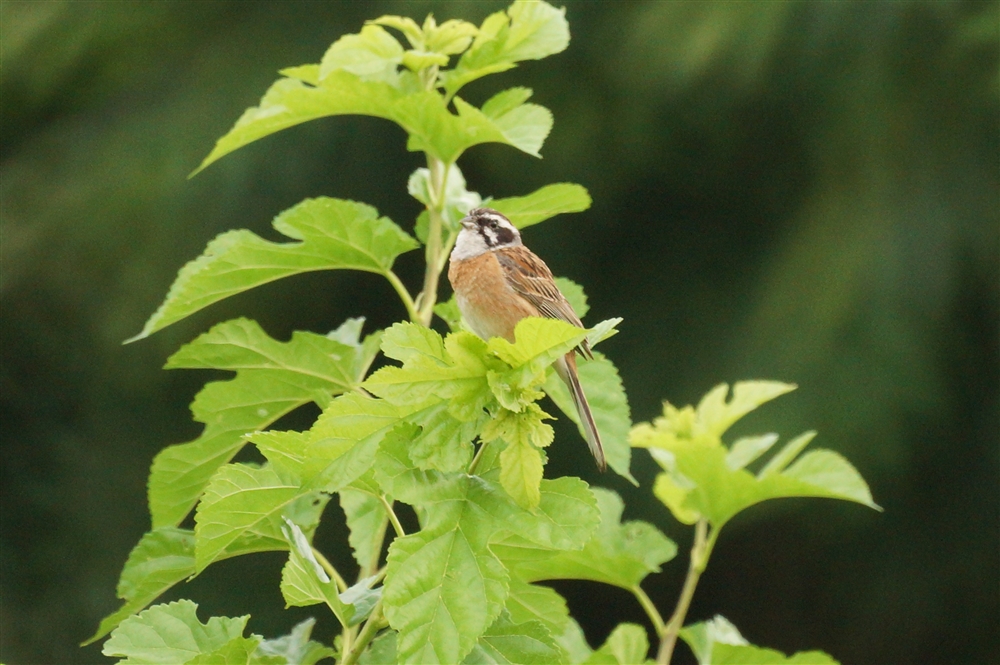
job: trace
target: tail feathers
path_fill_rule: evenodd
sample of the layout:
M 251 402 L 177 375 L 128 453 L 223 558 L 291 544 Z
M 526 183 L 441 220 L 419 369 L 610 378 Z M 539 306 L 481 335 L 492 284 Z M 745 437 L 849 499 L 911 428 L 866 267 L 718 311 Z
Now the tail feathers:
M 577 374 L 575 358 L 575 353 L 571 351 L 565 358 L 556 363 L 556 370 L 560 377 L 568 385 L 583 428 L 586 441 L 600 471 L 604 472 L 607 466 L 606 459 L 598 430 L 594 421 L 592 413 Z

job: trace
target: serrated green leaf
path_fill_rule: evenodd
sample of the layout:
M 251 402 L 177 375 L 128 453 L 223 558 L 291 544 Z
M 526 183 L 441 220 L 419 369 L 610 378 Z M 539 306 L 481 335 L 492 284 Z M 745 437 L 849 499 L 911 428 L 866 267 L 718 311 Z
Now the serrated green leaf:
M 452 95 L 465 84 L 489 74 L 507 70 L 515 66 L 520 61 L 543 58 L 562 51 L 569 45 L 569 31 L 563 9 L 557 9 L 544 2 L 517 0 L 506 11 L 493 14 L 485 19 L 469 49 L 464 53 L 453 70 L 442 73 L 441 80 L 448 94 Z
M 450 332 L 456 332 L 464 330 L 461 313 L 457 305 L 454 295 L 448 300 L 437 304 L 434 308 L 434 313 L 442 319 L 448 325 Z
M 213 617 L 203 624 L 196 616 L 197 605 L 190 600 L 181 600 L 163 605 L 156 605 L 122 622 L 104 645 L 102 651 L 104 655 L 121 658 L 123 664 L 136 665 L 151 663 L 188 663 L 200 655 L 213 652 L 242 637 L 249 615 L 237 618 Z
M 411 49 L 406 51 L 403 55 L 402 60 L 402 64 L 410 70 L 414 72 L 418 72 L 423 69 L 434 66 L 446 66 L 450 58 L 446 55 L 429 51 Z
M 355 483 L 362 483 L 361 479 L 371 468 L 379 442 L 383 436 L 412 412 L 414 408 L 402 409 L 382 400 L 364 396 L 357 393 L 349 393 L 333 399 L 308 432 L 257 432 L 250 435 L 250 439 L 274 467 L 287 476 L 298 478 L 303 493 L 314 491 L 333 493 Z M 358 489 L 371 490 L 359 484 Z
M 407 442 L 416 427 L 404 425 L 382 441 L 376 464 L 376 474 L 382 487 L 396 498 L 422 506 L 426 511 L 423 531 L 393 540 L 388 556 L 384 598 L 385 614 L 391 626 L 399 632 L 397 647 L 399 661 L 417 663 L 452 663 L 462 659 L 500 612 L 506 593 L 507 573 L 488 547 L 488 539 L 495 527 L 471 506 L 469 495 L 475 480 L 468 476 L 416 470 L 407 453 Z
M 482 428 L 481 438 L 485 443 L 500 438 L 509 443 L 516 443 L 541 448 L 549 446 L 554 441 L 554 433 L 551 427 L 544 423 L 544 419 L 552 419 L 535 403 L 531 403 L 520 412 L 515 412 L 503 409 Z
M 390 629 L 381 634 L 372 641 L 369 646 L 361 655 L 358 660 L 359 665 L 396 665 L 398 661 L 396 650 L 397 632 Z
M 429 328 L 409 323 L 396 323 L 385 331 L 382 338 L 382 349 L 387 357 L 404 362 L 419 362 L 423 365 L 445 365 L 447 362 L 443 339 L 438 333 Z
M 645 628 L 639 625 L 630 623 L 622 623 L 615 628 L 601 647 L 591 655 L 587 661 L 587 665 L 636 665 L 646 662 L 649 648 L 649 643 Z
M 424 38 L 422 29 L 412 18 L 394 15 L 384 15 L 376 19 L 367 22 L 368 23 L 390 27 L 400 31 L 407 39 L 411 46 L 418 48 L 422 47 L 424 43 Z
M 332 658 L 336 655 L 334 651 L 318 642 L 310 640 L 311 633 L 316 621 L 311 617 L 295 625 L 289 634 L 279 638 L 264 640 L 258 647 L 257 652 L 258 656 L 283 658 L 285 663 L 297 665 L 312 665 L 325 658 Z
M 287 606 L 309 606 L 322 603 L 326 603 L 341 622 L 346 625 L 354 611 L 339 600 L 339 593 L 335 582 L 327 575 L 314 556 L 307 548 L 298 548 L 292 533 L 287 533 L 290 542 L 289 558 L 282 570 L 280 589 Z
M 629 443 L 629 434 L 631 426 L 630 409 L 621 379 L 614 364 L 601 353 L 595 351 L 593 360 L 577 360 L 578 375 L 600 435 L 608 464 L 617 473 L 637 486 L 637 482 L 630 473 L 631 449 Z M 550 370 L 543 389 L 566 416 L 576 424 L 584 437 L 579 417 L 568 389 L 555 372 Z
M 530 553 L 524 550 L 519 559 L 507 564 L 522 579 L 530 582 L 552 579 L 583 579 L 606 583 L 628 589 L 635 587 L 650 573 L 659 572 L 661 564 L 674 558 L 677 546 L 650 524 L 640 521 L 620 522 L 623 506 L 621 499 L 614 492 L 597 488 L 593 490 L 602 516 L 600 526 L 582 550 L 561 552 L 553 556 L 544 552 Z M 501 555 L 505 563 L 507 558 Z
M 207 487 L 195 515 L 196 557 L 196 570 L 200 572 L 224 553 L 227 548 L 241 540 L 251 540 L 261 543 L 260 549 L 284 549 L 287 545 L 282 532 L 282 517 L 287 516 L 310 531 L 314 529 L 329 495 L 304 490 L 297 481 L 283 477 L 271 466 L 256 468 L 242 464 L 228 464 L 219 469 Z
M 344 627 L 356 625 L 366 619 L 381 596 L 381 588 L 370 589 L 374 577 L 366 578 L 339 594 L 337 586 L 317 560 L 306 536 L 296 524 L 286 519 L 282 530 L 288 544 L 289 558 L 282 571 L 281 590 L 287 606 L 309 606 L 325 602 Z
M 286 77 L 299 80 L 312 86 L 318 85 L 320 72 L 319 64 L 308 64 L 298 66 L 290 67 L 279 70 L 279 74 Z
M 509 443 L 500 456 L 500 482 L 505 490 L 517 504 L 523 508 L 530 510 L 539 504 L 541 498 L 539 489 L 543 474 L 543 462 L 538 448 L 521 439 L 514 442 Z
M 487 344 L 489 350 L 511 367 L 506 370 L 491 370 L 488 375 L 489 386 L 493 394 L 503 407 L 519 413 L 527 404 L 536 400 L 541 396 L 536 389 L 545 379 L 545 369 L 579 344 L 586 336 L 588 331 L 560 320 L 528 317 L 519 321 L 514 330 L 516 343 L 512 344 L 505 339 L 497 337 L 492 338 Z
M 815 431 L 807 431 L 786 443 L 767 463 L 761 470 L 758 475 L 761 478 L 784 471 L 788 466 L 807 446 L 817 434 Z
M 512 502 L 493 477 L 488 478 L 416 469 L 407 452 L 408 441 L 415 427 L 406 426 L 383 439 L 376 462 L 376 475 L 381 486 L 396 498 L 418 507 L 425 514 L 422 531 L 394 541 L 390 550 L 384 604 L 391 627 L 400 631 L 398 647 L 401 660 L 409 662 L 456 662 L 465 656 L 499 613 L 506 595 L 507 572 L 489 549 L 490 539 L 501 533 L 516 533 L 537 547 L 560 548 L 581 546 L 597 524 L 592 495 L 582 481 L 567 478 L 542 482 L 540 504 L 534 513 L 522 510 Z
M 432 17 L 428 15 L 428 20 L 425 24 L 424 32 L 426 48 L 432 51 L 448 55 L 460 53 L 466 50 L 478 31 L 476 26 L 465 21 L 453 19 L 446 21 L 439 26 L 435 25 Z
M 485 419 L 485 412 L 481 412 L 481 417 L 471 421 L 466 421 L 456 418 L 447 402 L 438 402 L 437 404 L 409 415 L 406 420 L 421 427 L 410 441 L 410 458 L 420 469 L 436 469 L 442 471 L 459 471 L 467 468 L 472 458 L 473 449 L 472 442 Z
M 431 398 L 446 399 L 459 396 L 466 402 L 455 406 L 463 407 L 468 416 L 482 408 L 488 403 L 490 396 L 486 375 L 491 366 L 497 366 L 484 352 L 485 344 L 470 333 L 455 333 L 449 336 L 450 349 L 459 353 L 447 353 L 441 360 L 414 359 L 404 363 L 403 367 L 385 367 L 372 374 L 362 385 L 370 392 L 398 406 L 425 403 Z M 388 343 L 384 339 L 383 348 Z
M 389 552 L 384 600 L 385 612 L 391 626 L 399 631 L 397 647 L 401 663 L 451 663 L 463 658 L 500 612 L 506 593 L 507 574 L 502 565 L 488 550 L 486 540 L 488 532 L 483 525 L 472 520 L 462 520 L 463 502 L 457 502 L 447 516 L 450 523 L 447 529 L 445 516 L 437 516 L 435 528 L 428 528 L 418 533 L 394 540 Z
M 567 183 L 558 183 L 545 186 L 526 196 L 495 199 L 490 201 L 489 205 L 506 216 L 517 228 L 522 229 L 539 223 L 559 214 L 566 213 L 580 212 L 588 209 L 592 202 L 590 195 L 582 185 Z M 583 313 L 578 311 L 577 314 L 582 317 Z
M 699 403 L 696 412 L 696 427 L 702 427 L 708 433 L 719 437 L 735 422 L 761 405 L 795 389 L 795 385 L 772 381 L 747 381 L 734 384 L 731 398 L 727 403 L 728 385 L 720 384 L 707 393 Z
M 362 570 L 376 571 L 388 520 L 388 516 L 382 503 L 377 497 L 365 492 L 343 488 L 338 494 L 341 506 L 345 514 L 349 532 L 349 542 L 355 560 Z
M 732 470 L 744 468 L 769 450 L 778 439 L 778 435 L 772 433 L 758 436 L 745 437 L 738 440 L 732 445 L 729 452 L 726 456 L 726 463 Z
M 549 632 L 541 622 L 533 621 L 518 623 L 513 622 L 507 613 L 502 613 L 479 639 L 471 652 L 463 661 L 464 665 L 506 665 L 510 664 L 539 665 L 548 665 L 559 661 L 561 654 L 559 648 Z
M 146 533 L 130 553 L 121 574 L 117 590 L 118 597 L 126 601 L 120 609 L 103 619 L 96 633 L 82 645 L 91 644 L 109 633 L 123 620 L 142 609 L 169 588 L 195 573 L 194 534 L 189 530 L 170 527 L 164 527 Z
M 715 389 L 703 399 L 697 411 L 689 407 L 678 410 L 666 402 L 664 415 L 652 424 L 644 423 L 633 428 L 629 438 L 633 446 L 647 447 L 665 472 L 657 478 L 653 491 L 680 522 L 691 523 L 704 516 L 718 529 L 740 511 L 767 499 L 791 497 L 825 497 L 851 501 L 879 509 L 872 499 L 868 486 L 854 468 L 838 454 L 822 450 L 810 452 L 788 466 L 814 436 L 809 432 L 789 442 L 756 477 L 738 464 L 763 444 L 745 444 L 751 452 L 744 450 L 735 455 L 722 444 L 717 433 L 734 423 L 734 414 L 750 412 L 756 405 L 788 390 L 790 386 L 768 382 L 757 382 L 745 386 L 740 396 L 725 404 L 725 386 Z
M 519 506 L 531 511 L 540 501 L 540 483 L 542 479 L 544 462 L 539 449 L 550 445 L 555 437 L 551 427 L 543 422 L 543 418 L 551 418 L 534 403 L 528 403 L 520 413 L 503 409 L 482 428 L 481 438 L 485 443 L 500 438 L 507 444 L 500 455 L 500 483 Z
M 279 243 L 268 241 L 247 230 L 228 231 L 211 241 L 202 255 L 182 268 L 163 303 L 146 323 L 142 331 L 128 342 L 141 339 L 222 299 L 281 278 L 316 270 L 351 269 L 388 275 L 397 256 L 418 247 L 418 243 L 386 217 L 379 217 L 374 207 L 351 201 L 322 197 L 304 201 L 278 215 L 273 222 L 274 228 L 297 242 Z
M 551 633 L 556 634 L 562 631 L 569 616 L 566 601 L 554 590 L 548 587 L 528 583 L 516 577 L 511 577 L 506 608 L 515 624 L 530 621 L 538 621 L 549 628 Z
M 312 333 L 296 332 L 289 342 L 279 342 L 267 336 L 254 321 L 237 319 L 218 325 L 183 347 L 168 360 L 168 368 L 205 368 L 237 371 L 235 379 L 208 383 L 198 394 L 191 406 L 195 420 L 206 424 L 205 430 L 196 441 L 166 447 L 154 459 L 149 480 L 149 502 L 154 528 L 179 524 L 192 508 L 213 474 L 243 447 L 246 433 L 264 428 L 288 412 L 321 396 L 339 394 L 360 384 L 372 356 L 369 342 L 352 345 Z
M 193 175 L 228 153 L 266 136 L 307 121 L 329 116 L 355 114 L 372 116 L 390 120 L 401 126 L 409 136 L 407 146 L 410 151 L 425 151 L 447 164 L 454 163 L 462 152 L 475 145 L 491 142 L 504 143 L 536 156 L 551 126 L 551 115 L 547 109 L 533 104 L 525 104 L 500 117 L 492 118 L 455 98 L 456 115 L 449 110 L 443 97 L 437 92 L 421 89 L 411 72 L 403 72 L 397 81 L 364 80 L 349 71 L 335 69 L 323 76 L 315 86 L 294 78 L 283 78 L 275 82 L 264 95 L 259 106 L 248 109 L 225 136 L 221 138 Z
M 790 657 L 774 650 L 750 645 L 733 625 L 723 617 L 718 615 L 711 620 L 687 626 L 680 631 L 679 635 L 689 646 L 694 653 L 699 665 L 839 665 L 838 661 L 820 651 L 799 652 Z
M 250 637 L 236 637 L 224 645 L 210 652 L 202 653 L 187 661 L 187 665 L 285 665 L 286 661 L 279 657 L 258 655 L 257 651 L 262 638 L 255 635 Z
M 582 663 L 590 656 L 591 650 L 585 639 L 579 626 L 569 615 L 565 600 L 555 591 L 548 587 L 527 583 L 512 575 L 506 607 L 513 622 L 539 621 L 545 626 L 562 652 L 557 662 Z
M 342 36 L 329 47 L 321 60 L 319 75 L 320 82 L 334 71 L 344 71 L 353 74 L 363 81 L 378 81 L 397 86 L 399 77 L 397 69 L 404 59 L 404 49 L 394 37 L 380 26 L 371 23 L 364 26 L 359 34 L 350 34 Z

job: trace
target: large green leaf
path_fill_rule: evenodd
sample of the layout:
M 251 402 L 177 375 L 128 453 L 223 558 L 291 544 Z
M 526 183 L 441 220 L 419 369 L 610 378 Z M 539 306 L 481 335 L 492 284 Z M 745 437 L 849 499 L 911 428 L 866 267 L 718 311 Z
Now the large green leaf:
M 522 229 L 536 224 L 562 213 L 580 212 L 589 208 L 592 201 L 588 191 L 581 185 L 569 183 L 558 183 L 545 186 L 525 196 L 504 198 L 491 200 L 488 205 L 505 215 L 517 228 Z M 578 311 L 577 315 L 584 315 Z
M 486 343 L 469 333 L 453 333 L 443 342 L 437 332 L 409 323 L 397 323 L 385 332 L 382 343 L 385 354 L 403 361 L 403 367 L 385 367 L 372 374 L 363 384 L 367 390 L 393 403 L 402 405 L 425 402 L 432 397 L 447 399 L 460 396 L 462 401 L 456 405 L 460 413 L 471 415 L 481 410 L 492 400 L 486 374 L 493 368 L 502 369 L 501 365 L 486 354 Z
M 201 655 L 213 653 L 230 645 L 237 646 L 247 639 L 242 637 L 249 615 L 237 618 L 213 617 L 203 624 L 196 616 L 197 605 L 190 600 L 181 600 L 167 604 L 154 606 L 122 622 L 102 648 L 102 653 L 108 656 L 123 658 L 122 662 L 130 665 L 173 663 L 179 665 L 193 661 Z M 260 638 L 252 637 L 253 647 L 258 643 Z
M 461 57 L 453 70 L 440 73 L 440 78 L 447 92 L 452 94 L 469 82 L 490 74 L 505 71 L 515 66 L 520 61 L 543 58 L 562 51 L 568 46 L 570 36 L 564 9 L 557 9 L 546 3 L 529 0 L 517 0 L 506 11 L 492 14 L 484 20 L 471 46 Z
M 513 575 L 510 580 L 509 593 L 506 604 L 506 608 L 515 623 L 537 621 L 543 624 L 563 652 L 558 662 L 581 663 L 590 656 L 591 651 L 578 624 L 570 617 L 566 602 L 556 591 L 548 587 L 535 584 L 530 584 Z
M 538 503 L 537 487 L 542 475 L 542 463 L 538 448 L 551 442 L 551 428 L 540 421 L 545 415 L 534 403 L 542 394 L 536 389 L 544 379 L 546 367 L 579 343 L 589 332 L 564 322 L 548 319 L 529 318 L 520 322 L 515 330 L 516 344 L 498 337 L 486 342 L 467 332 L 451 333 L 443 341 L 434 331 L 412 324 L 400 322 L 385 332 L 382 343 L 386 355 L 403 361 L 402 367 L 384 367 L 363 383 L 366 389 L 394 404 L 411 407 L 423 402 L 423 410 L 413 412 L 407 420 L 422 427 L 411 442 L 410 458 L 421 468 L 457 472 L 469 463 L 472 438 L 482 432 L 484 441 L 502 437 L 508 445 L 502 457 L 504 485 L 525 508 Z M 486 409 L 496 414 L 494 422 L 487 424 Z
M 548 665 L 559 661 L 561 654 L 558 646 L 544 625 L 536 621 L 515 623 L 508 614 L 502 613 L 478 640 L 470 653 L 463 661 L 463 665 Z
M 744 468 L 747 463 L 773 444 L 772 436 L 742 441 L 739 449 L 728 450 L 722 443 L 721 434 L 738 419 L 761 404 L 793 388 L 774 382 L 748 382 L 735 384 L 732 399 L 726 402 L 728 387 L 723 384 L 706 395 L 697 408 L 677 409 L 666 402 L 663 417 L 656 419 L 653 424 L 643 423 L 634 427 L 630 435 L 631 446 L 648 448 L 651 454 L 664 470 L 657 478 L 653 491 L 679 521 L 692 524 L 703 517 L 719 528 L 741 510 L 768 499 L 788 497 L 825 497 L 852 501 L 877 509 L 867 485 L 851 464 L 837 453 L 825 450 L 815 450 L 795 459 L 816 433 L 809 432 L 789 442 L 755 475 Z
M 307 537 L 295 523 L 286 519 L 283 531 L 288 543 L 289 558 L 283 569 L 280 588 L 287 606 L 309 606 L 325 602 L 344 627 L 356 625 L 367 618 L 381 595 L 381 589 L 369 588 L 374 578 L 363 579 L 354 586 L 340 593 L 336 584 L 318 562 Z
M 681 630 L 679 635 L 688 645 L 696 656 L 699 665 L 838 665 L 838 661 L 820 651 L 799 652 L 791 656 L 787 656 L 775 650 L 750 645 L 739 632 L 736 627 L 723 617 L 718 615 L 711 620 L 687 626 Z
M 331 396 L 357 387 L 374 353 L 368 341 L 361 342 L 342 328 L 330 334 L 333 338 L 297 331 L 289 342 L 279 342 L 267 336 L 256 323 L 245 319 L 236 319 L 216 326 L 181 349 L 168 360 L 167 368 L 198 368 L 232 370 L 237 372 L 235 379 L 209 383 L 195 398 L 191 408 L 196 420 L 207 425 L 196 441 L 167 447 L 154 458 L 149 481 L 149 502 L 154 528 L 179 524 L 194 505 L 213 474 L 243 447 L 246 433 L 262 429 L 293 409 L 312 401 L 324 404 Z
M 307 121 L 329 116 L 355 114 L 372 116 L 390 120 L 403 128 L 409 136 L 407 147 L 413 151 L 425 151 L 447 163 L 453 163 L 463 151 L 475 145 L 491 142 L 507 144 L 536 156 L 552 125 L 551 113 L 541 106 L 523 103 L 491 115 L 454 97 L 457 115 L 451 112 L 440 93 L 420 88 L 413 74 L 405 72 L 395 77 L 382 68 L 386 61 L 374 58 L 368 63 L 374 71 L 371 76 L 360 76 L 344 69 L 328 71 L 298 68 L 284 73 L 295 76 L 277 80 L 263 96 L 259 106 L 247 109 L 231 130 L 223 136 L 195 172 L 196 173 L 223 156 L 258 139 Z
M 281 658 L 290 665 L 313 665 L 320 660 L 334 657 L 335 653 L 332 649 L 310 639 L 311 632 L 315 624 L 315 619 L 309 618 L 293 627 L 289 634 L 279 638 L 265 640 L 258 645 L 257 653 L 262 657 L 272 656 Z
M 461 660 L 500 613 L 506 593 L 507 572 L 487 547 L 493 523 L 472 508 L 469 499 L 472 477 L 446 476 L 430 470 L 428 481 L 415 476 L 406 451 L 407 440 L 415 428 L 411 426 L 400 430 L 384 440 L 379 453 L 376 470 L 381 485 L 395 497 L 428 508 L 424 528 L 418 533 L 394 540 L 389 550 L 384 598 L 385 614 L 391 626 L 399 632 L 397 647 L 400 663 L 453 663 Z
M 355 560 L 362 569 L 376 570 L 388 521 L 388 516 L 382 502 L 375 496 L 366 492 L 344 488 L 338 494 L 341 507 L 345 514 L 349 532 L 349 542 Z
M 522 545 L 514 555 L 506 546 L 495 550 L 519 578 L 529 582 L 553 579 L 584 579 L 613 585 L 630 590 L 636 586 L 650 573 L 659 572 L 661 564 L 673 558 L 676 553 L 676 545 L 650 524 L 640 521 L 620 522 L 624 504 L 615 492 L 597 488 L 592 491 L 596 497 L 601 516 L 600 526 L 582 550 L 552 553 L 540 548 L 532 552 L 530 548 Z
M 423 530 L 394 541 L 389 553 L 384 600 L 385 612 L 391 626 L 399 631 L 398 652 L 402 662 L 458 662 L 471 651 L 477 640 L 499 615 L 507 593 L 508 573 L 489 547 L 492 537 L 509 531 L 539 546 L 557 549 L 582 546 L 596 525 L 593 497 L 581 480 L 565 479 L 543 483 L 541 503 L 535 513 L 522 510 L 508 498 L 495 479 L 417 469 L 407 453 L 408 442 L 416 427 L 404 426 L 382 441 L 375 470 L 380 485 L 393 497 L 419 507 L 424 515 Z
M 648 662 L 647 657 L 649 645 L 646 629 L 642 626 L 630 623 L 623 623 L 616 626 L 603 645 L 590 656 L 586 662 L 587 665 L 636 665 Z
M 209 484 L 196 512 L 195 521 L 196 548 L 195 553 L 196 570 L 200 572 L 211 563 L 222 556 L 229 547 L 240 541 L 261 542 L 260 549 L 286 549 L 287 542 L 282 530 L 284 518 L 288 518 L 310 533 L 314 530 L 329 496 L 318 492 L 303 491 L 297 479 L 289 478 L 269 465 L 259 468 L 242 464 L 227 464 L 220 468 Z
M 211 241 L 202 255 L 181 269 L 165 300 L 147 322 L 140 333 L 128 341 L 141 339 L 222 299 L 281 278 L 316 270 L 353 269 L 388 275 L 397 256 L 418 246 L 417 242 L 386 217 L 379 217 L 374 207 L 351 201 L 322 197 L 304 201 L 278 215 L 273 222 L 274 228 L 296 242 L 277 243 L 266 240 L 247 230 L 228 231 Z
M 110 632 L 123 620 L 142 609 L 169 588 L 195 573 L 194 536 L 193 531 L 172 527 L 163 527 L 145 534 L 131 552 L 121 574 L 117 589 L 117 596 L 126 601 L 120 609 L 103 619 L 96 633 L 86 641 L 84 645 L 92 643 Z

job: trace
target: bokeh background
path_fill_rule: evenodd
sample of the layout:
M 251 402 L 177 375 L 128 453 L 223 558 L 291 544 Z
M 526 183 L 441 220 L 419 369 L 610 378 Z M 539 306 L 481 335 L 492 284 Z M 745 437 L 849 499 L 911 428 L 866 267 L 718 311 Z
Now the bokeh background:
M 691 609 L 691 621 L 723 613 L 753 642 L 789 652 L 817 647 L 851 663 L 1000 663 L 1000 330 L 1000 76 L 997 2 L 567 2 L 572 41 L 567 52 L 473 84 L 463 94 L 477 104 L 502 87 L 528 84 L 557 120 L 539 161 L 502 146 L 474 147 L 461 163 L 471 189 L 497 196 L 521 195 L 553 181 L 581 182 L 595 198 L 589 212 L 557 218 L 527 232 L 527 242 L 558 273 L 582 282 L 591 298 L 591 321 L 622 315 L 622 333 L 603 346 L 620 368 L 636 422 L 657 416 L 662 399 L 686 405 L 719 382 L 761 377 L 796 382 L 801 389 L 761 410 L 744 427 L 745 432 L 820 430 L 816 445 L 840 451 L 860 469 L 885 513 L 821 499 L 774 502 L 754 508 L 726 527 Z M 254 105 L 281 67 L 318 61 L 329 42 L 383 13 L 481 20 L 502 2 L 4 2 L 0 6 L 0 212 L 2 216 L 0 422 L 0 657 L 6 664 L 106 662 L 98 646 L 76 647 L 117 604 L 114 583 L 130 549 L 148 527 L 144 492 L 149 463 L 159 448 L 198 436 L 186 405 L 211 373 L 160 370 L 166 356 L 215 322 L 246 314 L 283 340 L 296 328 L 325 332 L 349 316 L 366 315 L 374 328 L 404 317 L 391 289 L 372 275 L 328 272 L 289 279 L 225 301 L 140 343 L 122 347 L 160 302 L 178 269 L 219 232 L 243 226 L 275 240 L 271 217 L 308 196 L 329 195 L 365 201 L 409 228 L 419 205 L 405 194 L 405 177 L 421 163 L 395 125 L 368 118 L 330 118 L 300 126 L 236 152 L 190 181 L 185 178 L 246 107 Z M 166 598 L 192 597 L 207 615 L 252 613 L 251 630 L 275 637 L 315 610 L 284 611 L 276 585 L 283 556 L 275 553 L 222 562 Z M 560 422 L 549 471 L 578 474 L 624 494 L 628 517 L 651 520 L 679 542 L 683 554 L 646 582 L 650 595 L 668 613 L 681 587 L 690 537 L 648 493 L 655 469 L 640 451 L 632 464 L 642 489 L 596 473 L 576 434 Z M 619 620 L 645 621 L 626 593 L 582 583 L 558 585 L 595 646 Z M 348 560 L 335 501 L 318 541 L 336 560 Z M 417 253 L 398 264 L 410 286 L 419 284 Z

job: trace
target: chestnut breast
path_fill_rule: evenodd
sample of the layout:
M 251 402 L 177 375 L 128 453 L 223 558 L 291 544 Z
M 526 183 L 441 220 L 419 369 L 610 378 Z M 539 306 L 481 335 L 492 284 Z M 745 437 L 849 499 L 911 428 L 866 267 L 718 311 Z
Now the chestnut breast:
M 448 276 L 456 295 L 456 302 L 467 324 L 480 338 L 502 337 L 514 342 L 514 327 L 522 318 L 539 315 L 534 308 L 511 288 L 506 279 L 504 271 L 492 250 L 475 257 L 450 263 Z

